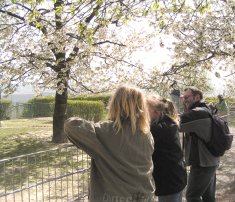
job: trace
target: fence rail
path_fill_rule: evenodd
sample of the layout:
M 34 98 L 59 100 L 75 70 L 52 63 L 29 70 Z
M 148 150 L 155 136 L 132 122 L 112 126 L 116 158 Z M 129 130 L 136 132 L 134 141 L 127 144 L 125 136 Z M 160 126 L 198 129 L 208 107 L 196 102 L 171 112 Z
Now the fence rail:
M 41 103 L 36 105 L 31 103 L 14 103 L 14 105 L 11 105 L 6 111 L 5 118 L 15 119 L 19 118 L 23 118 L 42 117 L 46 117 L 44 116 L 50 117 L 53 115 L 54 105 L 55 104 L 49 103 Z M 235 103 L 229 103 L 229 110 L 230 114 L 235 115 Z M 2 111 L 1 109 L 0 112 Z M 2 106 L 1 104 L 0 106 Z
M 88 155 L 70 144 L 68 144 L 62 147 L 40 152 L 15 157 L 6 159 L 0 160 L 0 201 L 12 201 L 16 202 L 35 201 L 72 201 L 76 199 L 82 201 L 86 201 L 88 194 L 88 187 L 90 164 L 90 159 Z

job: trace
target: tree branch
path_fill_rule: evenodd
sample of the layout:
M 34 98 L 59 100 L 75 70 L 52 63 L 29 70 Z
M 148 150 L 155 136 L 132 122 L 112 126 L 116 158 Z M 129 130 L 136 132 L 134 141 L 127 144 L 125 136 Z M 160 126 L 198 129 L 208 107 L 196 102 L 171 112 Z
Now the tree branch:
M 0 11 L 0 12 L 8 15 L 18 19 L 25 22 L 25 18 L 22 17 L 11 12 L 2 10 L 1 8 Z
M 120 46 L 126 47 L 126 45 L 124 44 L 113 42 L 109 40 L 104 40 L 106 41 L 102 41 L 95 43 L 91 44 L 94 46 L 103 44 L 108 43 Z

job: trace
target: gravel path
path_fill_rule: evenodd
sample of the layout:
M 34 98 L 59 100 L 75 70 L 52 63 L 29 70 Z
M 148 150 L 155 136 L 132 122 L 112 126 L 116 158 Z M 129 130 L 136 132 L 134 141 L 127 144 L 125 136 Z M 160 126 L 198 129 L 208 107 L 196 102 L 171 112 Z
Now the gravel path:
M 218 197 L 218 201 L 225 202 L 235 202 L 235 158 L 234 160 L 235 154 L 235 136 L 234 136 L 233 144 L 231 149 L 228 151 L 226 153 L 221 159 L 221 162 L 219 167 L 217 171 L 217 189 L 216 196 Z M 235 135 L 235 131 L 235 127 L 230 128 L 231 132 Z

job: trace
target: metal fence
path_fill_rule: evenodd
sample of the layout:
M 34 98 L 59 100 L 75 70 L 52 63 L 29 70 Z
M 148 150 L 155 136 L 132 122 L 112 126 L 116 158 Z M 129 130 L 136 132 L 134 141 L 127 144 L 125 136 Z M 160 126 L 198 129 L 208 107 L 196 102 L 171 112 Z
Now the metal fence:
M 37 105 L 30 103 L 16 103 L 10 107 L 7 112 L 8 117 L 9 117 L 12 119 L 24 118 L 41 117 L 53 117 L 54 105 L 53 103 L 38 103 Z
M 44 201 L 87 201 L 88 191 L 88 187 L 90 164 L 90 159 L 88 155 L 70 144 L 67 144 L 62 147 L 49 150 L 16 157 L 0 160 L 0 201 L 18 202 L 33 201 L 39 202 Z
M 11 119 L 25 118 L 40 117 L 49 117 L 53 116 L 54 106 L 54 104 L 52 103 L 37 103 L 37 105 L 30 103 L 14 103 L 14 105 L 12 105 L 6 110 L 6 117 L 7 117 Z M 230 114 L 235 115 L 235 103 L 229 103 L 229 108 Z

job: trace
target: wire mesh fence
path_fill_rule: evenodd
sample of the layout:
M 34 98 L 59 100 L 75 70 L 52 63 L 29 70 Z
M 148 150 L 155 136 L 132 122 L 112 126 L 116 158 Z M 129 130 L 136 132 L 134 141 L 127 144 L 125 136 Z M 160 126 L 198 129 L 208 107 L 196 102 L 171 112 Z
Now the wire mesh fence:
M 12 119 L 22 118 L 41 117 L 53 117 L 54 105 L 53 103 L 39 103 L 35 104 L 29 103 L 16 103 L 10 107 L 8 111 L 8 116 Z
M 14 103 L 7 108 L 3 110 L 0 110 L 0 112 L 4 111 L 5 115 L 4 113 L 5 118 L 13 119 L 22 118 L 42 117 L 53 117 L 54 105 L 53 103 L 36 103 L 38 104 L 32 103 Z M 229 114 L 232 114 L 230 115 L 235 116 L 235 103 L 229 103 Z M 4 108 L 4 106 L 0 104 L 0 108 Z M 181 111 L 183 110 L 182 108 Z
M 62 147 L 49 150 L 16 157 L 0 160 L 0 201 L 10 202 L 41 201 L 71 201 L 75 200 L 83 201 L 87 201 L 88 191 L 89 172 L 90 166 L 90 157 L 82 151 L 69 144 Z

